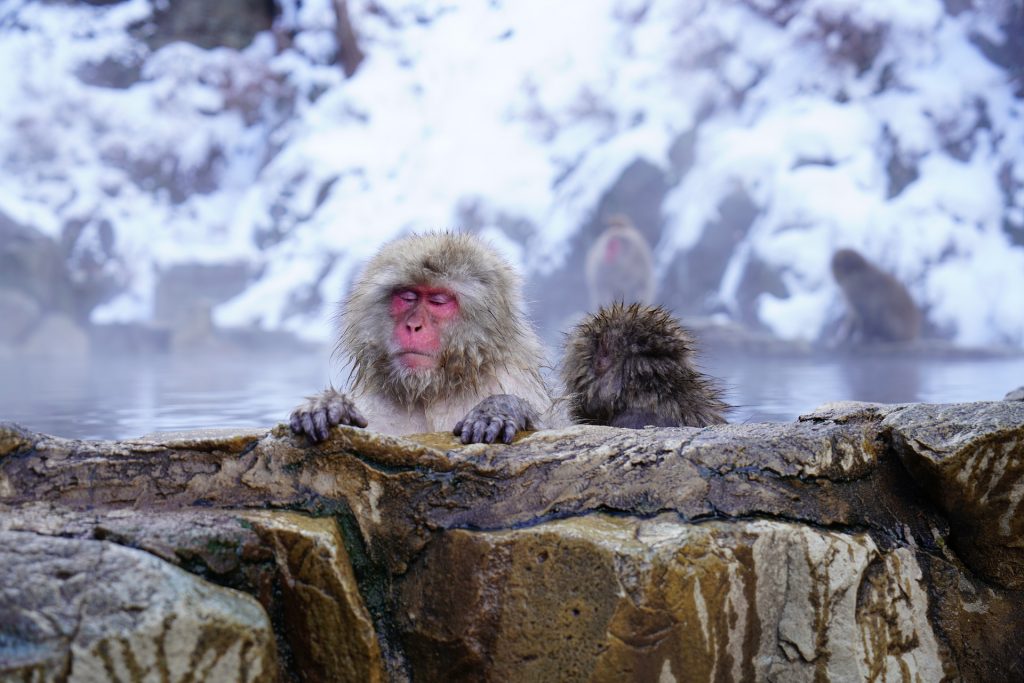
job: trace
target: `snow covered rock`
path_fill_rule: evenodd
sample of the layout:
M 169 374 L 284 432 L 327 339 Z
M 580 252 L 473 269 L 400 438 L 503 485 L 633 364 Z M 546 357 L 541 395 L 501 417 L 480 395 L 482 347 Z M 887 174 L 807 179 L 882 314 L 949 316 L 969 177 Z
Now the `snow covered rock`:
M 337 65 L 336 17 L 330 0 L 283 1 L 268 31 L 265 2 L 225 3 L 244 37 L 209 37 L 159 2 L 128 0 L 117 3 L 24 3 L 4 11 L 0 59 L 10 77 L 2 83 L 0 211 L 70 246 L 69 258 L 119 291 L 91 313 L 95 323 L 152 321 L 158 272 L 180 262 L 247 263 L 257 278 L 213 311 L 217 325 L 287 331 L 321 343 L 330 337 L 332 308 L 362 263 L 386 240 L 411 230 L 470 229 L 484 233 L 525 271 L 536 318 L 552 339 L 585 300 L 580 256 L 608 211 L 628 212 L 656 248 L 661 302 L 687 314 L 717 314 L 788 339 L 813 342 L 841 311 L 841 297 L 826 268 L 833 250 L 853 247 L 907 284 L 937 334 L 969 346 L 1024 346 L 1024 208 L 1024 111 L 1019 2 L 853 2 L 849 0 L 730 0 L 710 4 L 627 0 L 458 4 L 396 0 L 347 4 L 365 59 L 351 79 Z M 167 26 L 146 36 L 140 26 Z

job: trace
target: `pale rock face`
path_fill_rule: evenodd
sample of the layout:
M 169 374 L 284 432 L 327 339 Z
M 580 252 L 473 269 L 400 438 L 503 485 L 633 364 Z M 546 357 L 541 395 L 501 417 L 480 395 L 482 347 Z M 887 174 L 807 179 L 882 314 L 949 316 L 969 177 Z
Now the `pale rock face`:
M 5 647 L 0 647 L 0 672 L 41 681 L 86 681 L 119 680 L 159 681 L 216 680 L 250 683 L 275 681 L 277 664 L 273 633 L 267 614 L 250 595 L 213 585 L 147 553 L 98 541 L 41 536 L 30 532 L 0 531 L 0 564 L 6 572 L 5 589 L 0 595 Z
M 953 404 L 922 411 L 921 406 L 910 406 L 885 418 L 882 426 L 892 428 L 894 449 L 909 471 L 925 485 L 936 505 L 946 513 L 954 531 L 953 543 L 968 565 L 1000 585 L 1017 590 L 1024 589 L 1024 552 L 1020 540 L 1024 535 L 1024 423 L 1024 403 L 1015 401 L 970 404 Z
M 0 555 L 0 564 L 25 570 L 15 572 L 18 581 L 34 568 L 39 575 L 33 579 L 44 593 L 69 595 L 69 589 L 61 588 L 61 576 L 75 590 L 91 577 L 102 584 L 102 600 L 92 595 L 72 603 L 88 602 L 92 627 L 100 633 L 123 621 L 122 612 L 132 613 L 140 604 L 148 604 L 143 613 L 167 620 L 167 625 L 207 633 L 195 623 L 208 621 L 209 604 L 187 599 L 174 604 L 170 617 L 161 606 L 137 597 L 150 590 L 157 596 L 172 588 L 152 585 L 149 576 L 129 566 L 117 574 L 105 572 L 92 561 L 98 548 L 108 564 L 127 555 L 134 562 L 161 568 L 174 579 L 168 585 L 193 582 L 215 596 L 222 594 L 242 600 L 252 624 L 238 624 L 239 633 L 253 631 L 252 635 L 267 638 L 268 613 L 277 615 L 277 632 L 268 635 L 277 645 L 276 663 L 287 661 L 300 680 L 362 681 L 373 683 L 385 680 L 384 665 L 373 623 L 364 605 L 339 529 L 333 519 L 320 519 L 284 511 L 233 511 L 189 510 L 154 513 L 134 510 L 78 511 L 38 504 L 5 510 L 0 523 L 0 538 L 33 538 L 53 541 L 46 557 L 29 547 L 13 559 L 19 545 Z M 95 673 L 93 652 L 74 641 L 54 648 L 54 660 L 70 662 L 74 670 Z M 181 676 L 206 672 L 202 660 L 193 658 L 187 647 L 176 646 L 173 666 L 186 668 Z M 153 661 L 140 659 L 118 635 L 116 647 L 100 646 L 105 658 L 112 653 L 127 662 L 133 656 L 147 672 Z M 0 613 L 10 605 L 13 613 L 37 617 L 54 606 L 28 607 L 13 597 L 8 604 L 0 596 Z M 244 592 L 220 588 L 171 566 L 186 567 L 210 580 L 253 594 L 260 602 L 255 604 Z M 236 677 L 226 660 L 215 666 L 216 680 L 250 680 Z M 52 555 L 59 550 L 67 555 L 64 564 L 55 569 Z M 11 655 L 0 645 L 0 673 Z M 271 680 L 277 680 L 274 657 L 260 666 L 270 666 Z M 170 658 L 166 638 L 156 639 Z M 149 654 L 152 643 L 143 642 L 139 646 Z M 108 680 L 108 673 L 84 680 Z M 205 430 L 212 441 L 216 430 Z M 246 653 L 253 645 L 243 642 Z

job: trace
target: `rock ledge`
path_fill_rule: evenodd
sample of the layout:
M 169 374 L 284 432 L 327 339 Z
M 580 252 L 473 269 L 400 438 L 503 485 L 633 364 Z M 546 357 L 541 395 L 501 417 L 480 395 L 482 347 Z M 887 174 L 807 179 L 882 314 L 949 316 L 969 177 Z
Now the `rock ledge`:
M 119 442 L 76 442 L 0 425 L 0 558 L 0 679 L 50 680 L 236 680 L 240 681 L 565 680 L 1011 680 L 1024 675 L 1024 401 L 950 405 L 829 404 L 791 424 L 756 424 L 632 431 L 583 426 L 526 435 L 510 446 L 461 446 L 444 433 L 397 438 L 342 427 L 325 443 L 311 447 L 280 426 L 268 432 L 166 434 Z

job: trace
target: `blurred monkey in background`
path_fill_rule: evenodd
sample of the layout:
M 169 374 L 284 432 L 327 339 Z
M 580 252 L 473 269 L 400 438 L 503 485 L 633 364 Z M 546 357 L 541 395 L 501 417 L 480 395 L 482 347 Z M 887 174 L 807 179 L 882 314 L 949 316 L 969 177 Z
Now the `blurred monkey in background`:
M 624 214 L 615 214 L 608 219 L 606 228 L 591 247 L 587 255 L 585 267 L 586 282 L 593 310 L 617 302 L 650 304 L 654 295 L 654 267 L 651 249 L 644 237 Z
M 847 308 L 846 315 L 837 338 L 840 343 L 906 342 L 916 339 L 920 334 L 922 323 L 922 314 L 904 285 L 891 275 L 881 270 L 854 249 L 840 249 L 834 253 L 831 264 L 832 273 L 843 293 Z
M 350 396 L 330 388 L 301 405 L 289 416 L 291 429 L 315 442 L 326 439 L 332 426 L 339 424 L 369 427 L 378 432 L 397 435 L 445 430 L 454 432 L 465 443 L 511 441 L 516 431 L 539 428 L 539 416 L 550 408 L 550 397 L 539 372 L 543 361 L 542 345 L 522 309 L 520 278 L 510 264 L 474 235 L 440 233 L 408 236 L 385 245 L 367 265 L 341 308 L 338 351 L 351 360 L 353 379 Z

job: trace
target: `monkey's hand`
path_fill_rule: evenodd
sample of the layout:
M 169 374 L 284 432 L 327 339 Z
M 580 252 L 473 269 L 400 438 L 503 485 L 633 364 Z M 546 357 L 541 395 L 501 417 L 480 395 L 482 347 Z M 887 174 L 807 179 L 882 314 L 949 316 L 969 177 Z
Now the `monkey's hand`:
M 537 412 L 523 399 L 513 395 L 503 394 L 489 396 L 480 402 L 460 421 L 453 427 L 453 434 L 460 437 L 462 443 L 495 443 L 499 437 L 505 444 L 510 443 L 518 430 L 533 429 L 538 420 Z
M 289 421 L 292 431 L 297 434 L 304 434 L 313 442 L 323 441 L 328 437 L 331 427 L 339 424 L 366 427 L 367 421 L 354 404 L 346 395 L 332 388 L 324 391 L 320 394 L 309 398 L 292 412 Z

